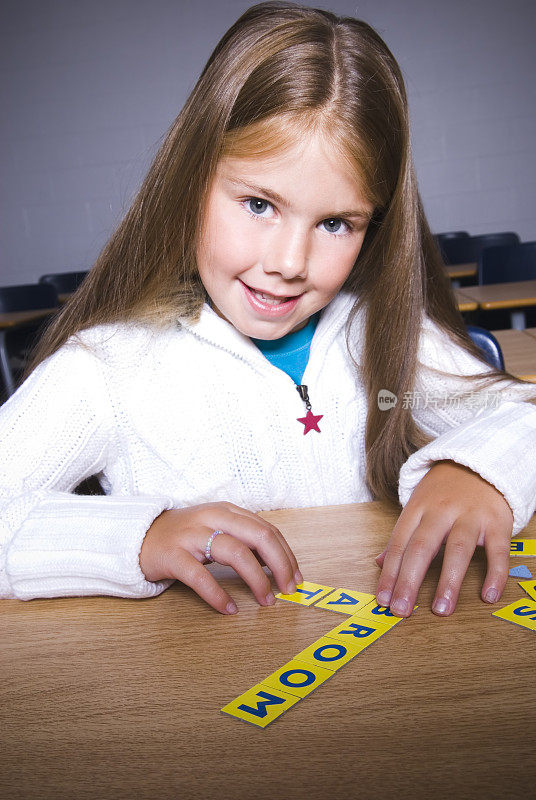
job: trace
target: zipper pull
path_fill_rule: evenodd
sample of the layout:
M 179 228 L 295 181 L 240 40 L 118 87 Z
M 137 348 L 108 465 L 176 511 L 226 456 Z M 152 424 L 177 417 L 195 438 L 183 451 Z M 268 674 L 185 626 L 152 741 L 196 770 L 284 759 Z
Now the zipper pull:
M 304 401 L 307 412 L 306 417 L 296 419 L 304 425 L 304 436 L 313 429 L 320 433 L 320 429 L 318 426 L 319 421 L 323 418 L 323 415 L 314 415 L 312 412 L 312 408 L 308 393 L 308 387 L 305 385 L 297 385 L 296 388 L 302 400 Z
M 311 405 L 308 394 L 308 387 L 305 385 L 297 385 L 296 388 L 301 398 L 305 403 L 307 410 L 311 410 Z

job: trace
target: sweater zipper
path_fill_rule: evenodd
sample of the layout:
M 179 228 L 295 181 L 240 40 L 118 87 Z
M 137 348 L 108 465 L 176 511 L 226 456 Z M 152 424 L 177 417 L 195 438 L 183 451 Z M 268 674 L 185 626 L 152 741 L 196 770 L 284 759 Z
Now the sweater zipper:
M 304 435 L 314 430 L 320 433 L 321 431 L 318 424 L 324 415 L 313 415 L 311 403 L 309 397 L 307 385 L 301 384 L 296 386 L 296 388 L 302 400 L 304 401 L 307 413 L 305 417 L 297 418 L 297 421 L 304 425 Z

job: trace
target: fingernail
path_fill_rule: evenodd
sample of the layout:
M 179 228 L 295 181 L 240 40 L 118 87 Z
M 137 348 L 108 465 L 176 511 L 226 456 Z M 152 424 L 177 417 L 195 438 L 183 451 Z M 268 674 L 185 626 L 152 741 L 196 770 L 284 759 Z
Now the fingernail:
M 300 571 L 298 570 L 297 570 L 294 575 L 294 579 L 297 585 L 303 583 L 303 577 Z
M 265 599 L 267 604 L 269 605 L 273 605 L 275 602 L 275 597 L 273 593 L 271 592 L 268 594 L 267 594 Z
M 391 612 L 397 615 L 406 615 L 409 611 L 410 605 L 408 600 L 404 598 L 400 598 L 393 603 L 390 608 Z
M 226 613 L 229 614 L 236 614 L 238 610 L 236 605 L 234 602 L 230 602 L 226 607 Z
M 295 593 L 296 589 L 294 582 L 291 582 L 287 587 L 286 594 L 291 594 Z
M 494 603 L 497 601 L 498 597 L 498 593 L 496 589 L 494 588 L 489 588 L 485 596 L 485 600 L 490 603 Z
M 377 596 L 377 600 L 380 605 L 384 607 L 388 607 L 390 602 L 391 596 L 391 592 L 384 590 L 379 592 Z
M 446 613 L 449 605 L 447 600 L 444 598 L 440 598 L 434 602 L 433 606 L 433 610 L 435 613 L 442 614 Z

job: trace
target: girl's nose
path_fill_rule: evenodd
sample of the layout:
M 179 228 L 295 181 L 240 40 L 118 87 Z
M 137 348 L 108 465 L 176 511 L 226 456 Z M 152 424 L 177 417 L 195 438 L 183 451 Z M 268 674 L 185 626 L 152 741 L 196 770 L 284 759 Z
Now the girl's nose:
M 278 273 L 286 280 L 297 278 L 303 278 L 307 275 L 309 252 L 309 240 L 307 232 L 297 229 L 292 230 L 285 226 L 281 226 L 279 230 L 275 231 L 263 260 L 263 268 L 266 273 Z

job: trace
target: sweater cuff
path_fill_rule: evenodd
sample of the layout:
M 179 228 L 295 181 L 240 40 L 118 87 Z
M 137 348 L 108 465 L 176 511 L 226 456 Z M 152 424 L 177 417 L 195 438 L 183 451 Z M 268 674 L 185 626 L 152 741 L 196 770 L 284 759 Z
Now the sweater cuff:
M 401 504 L 405 506 L 415 488 L 436 461 L 451 460 L 469 468 L 491 484 L 504 496 L 512 511 L 514 519 L 512 535 L 517 535 L 528 523 L 536 508 L 536 407 L 530 404 L 508 402 L 498 408 L 481 414 L 469 421 L 446 432 L 410 456 L 401 469 L 399 480 L 399 497 Z
M 63 596 L 107 595 L 131 598 L 143 598 L 155 596 L 164 591 L 174 581 L 168 580 L 152 582 L 146 580 L 139 563 L 139 556 L 145 535 L 153 521 L 164 511 L 173 507 L 172 499 L 143 496 L 117 497 L 71 496 L 64 508 L 53 498 L 43 500 L 34 508 L 10 543 L 6 558 L 5 573 L 11 596 L 22 600 Z

